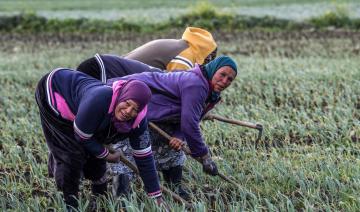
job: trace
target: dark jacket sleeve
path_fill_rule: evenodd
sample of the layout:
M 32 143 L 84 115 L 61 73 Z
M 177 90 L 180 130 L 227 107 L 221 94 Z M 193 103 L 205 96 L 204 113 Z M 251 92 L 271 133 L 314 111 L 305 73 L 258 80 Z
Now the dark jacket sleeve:
M 84 96 L 80 103 L 74 122 L 74 127 L 75 137 L 84 147 L 89 153 L 99 158 L 105 158 L 109 153 L 108 149 L 106 148 L 93 137 L 93 136 L 98 129 L 107 114 L 108 108 L 111 101 L 111 97 L 112 93 L 105 89 L 97 89 L 99 90 L 92 91 L 91 95 Z
M 133 155 L 141 177 L 144 183 L 146 191 L 150 197 L 157 197 L 161 196 L 161 193 L 159 181 L 155 166 L 155 164 L 151 148 L 151 144 L 150 137 L 147 127 L 147 121 L 148 120 L 144 119 L 137 128 L 135 128 L 129 136 L 130 144 L 133 149 Z

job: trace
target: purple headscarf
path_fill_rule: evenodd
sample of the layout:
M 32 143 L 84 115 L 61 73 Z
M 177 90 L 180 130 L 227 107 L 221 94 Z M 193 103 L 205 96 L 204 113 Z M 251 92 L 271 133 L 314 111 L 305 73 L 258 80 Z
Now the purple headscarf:
M 141 81 L 137 80 L 130 80 L 128 81 L 117 81 L 113 83 L 113 99 L 112 103 L 110 107 L 112 114 L 112 121 L 114 125 L 118 132 L 125 133 L 129 132 L 133 128 L 137 126 L 145 116 L 147 109 L 146 105 L 150 101 L 151 97 L 151 91 L 147 85 Z M 115 116 L 115 109 L 118 104 L 128 100 L 132 100 L 137 103 L 139 112 L 137 117 L 132 119 L 128 121 L 119 121 Z

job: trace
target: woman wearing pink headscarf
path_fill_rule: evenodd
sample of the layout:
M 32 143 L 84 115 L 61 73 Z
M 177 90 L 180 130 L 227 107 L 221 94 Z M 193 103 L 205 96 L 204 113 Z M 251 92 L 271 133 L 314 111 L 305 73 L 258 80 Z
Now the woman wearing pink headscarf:
M 134 150 L 133 156 L 138 167 L 147 192 L 150 197 L 156 198 L 157 202 L 162 202 L 161 192 L 151 149 L 147 128 L 146 112 L 148 103 L 151 97 L 151 92 L 145 83 L 137 80 L 120 80 L 109 86 L 83 73 L 67 69 L 55 69 L 40 80 L 37 87 L 35 96 L 39 108 L 42 127 L 49 150 L 49 159 L 48 163 L 49 175 L 53 177 L 59 190 L 63 192 L 65 202 L 68 208 L 72 207 L 76 208 L 81 175 L 92 181 L 92 192 L 96 195 L 106 193 L 106 162 L 119 162 L 120 157 L 119 153 L 110 153 L 105 145 L 128 137 Z

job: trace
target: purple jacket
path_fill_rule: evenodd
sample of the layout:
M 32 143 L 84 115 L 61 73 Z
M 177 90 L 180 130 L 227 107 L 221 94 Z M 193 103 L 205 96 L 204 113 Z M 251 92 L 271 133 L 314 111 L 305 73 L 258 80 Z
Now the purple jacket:
M 206 105 L 205 102 L 209 93 L 209 86 L 207 81 L 201 72 L 200 68 L 196 65 L 194 69 L 187 71 L 181 71 L 168 73 L 146 72 L 130 75 L 120 79 L 135 79 L 143 81 L 152 89 L 153 93 L 151 100 L 148 106 L 148 110 L 147 117 L 149 121 L 162 121 L 166 120 L 179 119 L 181 120 L 180 129 L 173 136 L 182 138 L 185 138 L 193 157 L 197 157 L 202 156 L 208 153 L 208 149 L 202 137 L 199 124 Z M 115 80 L 120 78 L 115 78 Z

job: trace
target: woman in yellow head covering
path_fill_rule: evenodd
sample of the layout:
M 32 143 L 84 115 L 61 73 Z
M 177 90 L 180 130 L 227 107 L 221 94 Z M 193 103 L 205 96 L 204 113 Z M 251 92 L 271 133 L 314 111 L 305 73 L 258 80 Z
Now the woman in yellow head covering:
M 211 33 L 203 29 L 194 27 L 187 27 L 181 39 L 159 39 L 151 41 L 137 48 L 124 56 L 125 58 L 139 61 L 156 68 L 170 72 L 174 70 L 188 70 L 194 68 L 196 64 L 203 65 L 211 61 L 216 57 L 217 49 L 217 45 Z M 105 61 L 104 61 L 103 55 L 97 54 L 95 56 L 84 61 L 78 66 L 77 70 L 85 73 L 104 82 L 105 83 L 109 78 L 119 77 L 140 72 L 137 70 L 130 70 L 133 72 L 111 71 L 112 70 L 116 70 L 104 66 Z M 113 56 L 120 57 L 115 55 Z
M 133 59 L 163 70 L 171 71 L 176 70 L 188 70 L 194 67 L 195 63 L 202 65 L 214 59 L 216 56 L 217 45 L 211 33 L 203 29 L 194 27 L 187 27 L 181 38 L 183 39 L 160 39 L 149 42 L 137 48 L 124 56 L 128 59 Z

